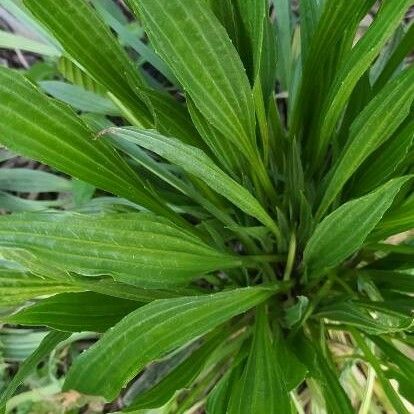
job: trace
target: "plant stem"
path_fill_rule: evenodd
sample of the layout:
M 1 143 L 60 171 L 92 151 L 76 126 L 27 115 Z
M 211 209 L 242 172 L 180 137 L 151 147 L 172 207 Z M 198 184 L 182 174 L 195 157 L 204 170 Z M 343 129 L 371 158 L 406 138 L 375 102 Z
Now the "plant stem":
M 286 266 L 283 278 L 284 281 L 288 281 L 290 278 L 292 271 L 295 259 L 296 251 L 296 237 L 294 233 L 292 233 L 290 240 Z

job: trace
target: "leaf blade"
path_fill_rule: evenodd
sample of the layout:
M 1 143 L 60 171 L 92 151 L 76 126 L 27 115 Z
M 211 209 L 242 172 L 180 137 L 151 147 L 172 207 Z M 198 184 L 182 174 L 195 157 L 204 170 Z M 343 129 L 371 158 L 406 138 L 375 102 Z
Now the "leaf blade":
M 275 291 L 259 288 L 246 288 L 205 296 L 156 301 L 137 310 L 125 318 L 110 331 L 105 334 L 101 341 L 79 357 L 70 370 L 64 386 L 66 390 L 74 389 L 87 394 L 102 395 L 109 400 L 115 398 L 124 385 L 150 361 L 223 323 L 232 317 L 245 311 L 269 297 Z M 136 352 L 135 341 L 141 342 L 140 352 Z M 111 383 L 105 380 L 111 371 Z M 90 382 L 90 374 L 94 372 L 94 381 Z M 120 331 L 127 334 L 120 335 Z

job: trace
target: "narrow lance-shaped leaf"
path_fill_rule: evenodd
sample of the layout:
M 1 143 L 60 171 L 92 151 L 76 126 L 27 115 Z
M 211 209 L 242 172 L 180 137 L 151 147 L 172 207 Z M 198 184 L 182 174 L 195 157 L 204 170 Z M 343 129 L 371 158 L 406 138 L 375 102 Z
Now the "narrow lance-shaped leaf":
M 11 49 L 11 50 L 18 49 L 28 52 L 30 52 L 45 56 L 49 56 L 54 57 L 61 55 L 61 51 L 50 45 L 45 44 L 32 39 L 27 38 L 22 36 L 0 30 L 0 48 Z
M 390 236 L 410 230 L 414 227 L 414 199 L 408 199 L 407 201 L 397 208 L 389 212 L 384 218 L 372 234 L 368 240 L 373 241 L 383 240 Z
M 244 288 L 210 295 L 195 297 L 187 297 L 155 301 L 130 314 L 103 336 L 101 340 L 78 358 L 70 370 L 64 386 L 65 390 L 73 389 L 86 394 L 101 395 L 110 400 L 114 399 L 125 385 L 151 361 L 183 345 L 192 339 L 204 334 L 235 316 L 244 312 L 270 297 L 277 290 L 262 288 Z
M 375 0 L 338 0 L 334 2 L 324 1 L 323 10 L 310 43 L 306 61 L 304 63 L 302 81 L 290 122 L 293 134 L 299 135 L 301 128 L 307 128 L 303 133 L 308 133 L 309 125 L 314 121 L 318 120 L 318 113 L 322 108 L 322 104 L 334 77 L 338 63 L 347 49 L 351 47 L 357 26 L 373 4 Z
M 132 142 L 165 158 L 173 164 L 183 168 L 188 173 L 193 175 L 202 180 L 215 191 L 225 197 L 244 212 L 256 218 L 271 229 L 279 237 L 279 229 L 272 219 L 260 204 L 246 189 L 231 178 L 218 167 L 213 162 L 202 150 L 183 143 L 174 138 L 163 136 L 155 131 L 141 130 L 133 128 L 110 128 L 101 132 L 104 133 L 110 133 L 115 139 L 123 139 Z
M 9 193 L 0 191 L 0 208 L 5 210 L 9 212 L 18 212 L 41 211 L 51 209 L 55 207 L 60 207 L 64 205 L 64 200 L 32 200 L 27 199 L 18 197 L 13 195 Z
M 21 248 L 29 251 L 41 259 L 48 260 L 52 266 L 86 276 L 113 275 L 116 280 L 142 287 L 158 288 L 185 285 L 201 274 L 214 270 L 237 267 L 245 263 L 245 259 L 216 251 L 185 231 L 153 215 L 141 214 L 84 215 L 67 213 L 63 214 L 26 214 L 0 217 L 0 245 Z
M 374 91 L 379 91 L 386 83 L 390 79 L 404 59 L 408 54 L 414 50 L 414 24 L 411 24 L 409 28 L 401 41 L 395 49 L 379 76 L 373 85 Z
M 141 17 L 151 42 L 155 49 L 172 70 L 201 113 L 219 130 L 243 150 L 251 154 L 255 135 L 255 121 L 253 100 L 248 80 L 239 57 L 227 34 L 204 0 L 130 0 L 130 4 L 136 15 Z
M 71 190 L 72 186 L 71 182 L 66 178 L 40 170 L 34 170 L 26 168 L 0 168 L 0 189 L 3 190 L 17 192 L 66 192 Z
M 304 251 L 304 263 L 308 268 L 310 272 L 316 276 L 337 265 L 356 251 L 362 246 L 365 240 L 381 219 L 390 206 L 403 185 L 411 178 L 409 177 L 400 177 L 392 180 L 385 184 L 375 191 L 365 196 L 344 204 L 328 216 L 317 226 Z
M 162 406 L 168 402 L 174 395 L 178 391 L 190 385 L 196 379 L 207 363 L 211 354 L 220 344 L 224 337 L 221 331 L 212 334 L 210 338 L 205 338 L 205 342 L 188 357 L 163 378 L 154 386 L 137 395 L 128 407 L 123 411 L 127 412 L 134 411 L 141 409 L 157 408 Z
M 133 201 L 151 210 L 177 219 L 176 215 L 172 213 L 147 191 L 144 184 L 128 165 L 121 159 L 115 151 L 102 142 L 93 141 L 93 134 L 78 116 L 70 108 L 47 97 L 38 90 L 30 81 L 20 74 L 9 69 L 0 68 L 0 107 L 2 111 L 2 121 L 0 125 L 0 142 L 12 150 L 26 156 L 40 161 L 68 174 L 90 183 L 102 189 Z
M 364 194 L 385 182 L 393 175 L 397 175 L 400 169 L 408 155 L 409 151 L 412 146 L 414 137 L 414 120 L 403 124 L 391 139 L 378 148 L 378 150 L 371 154 L 358 170 L 352 182 L 351 189 L 351 194 L 356 196 Z
M 149 63 L 169 80 L 173 85 L 178 83 L 168 67 L 152 49 L 149 45 L 145 44 L 137 35 L 133 33 L 127 28 L 126 23 L 121 22 L 107 9 L 105 4 L 103 4 L 102 0 L 93 0 L 93 5 L 94 7 L 102 17 L 105 22 L 116 32 L 123 44 L 132 48 L 137 52 L 142 60 Z M 120 9 L 117 10 L 124 17 L 125 17 Z M 116 6 L 112 2 L 112 5 Z
M 291 73 L 292 59 L 292 23 L 291 4 L 290 0 L 274 0 L 274 4 L 276 12 L 276 22 L 278 50 L 278 60 L 279 62 L 278 67 L 279 77 L 284 90 L 289 90 Z
M 42 81 L 38 84 L 44 91 L 53 97 L 70 105 L 77 110 L 107 115 L 120 116 L 121 114 L 120 110 L 116 107 L 114 103 L 108 99 L 93 92 L 85 90 L 78 86 L 59 81 Z
M 363 353 L 368 362 L 376 372 L 379 381 L 386 396 L 390 402 L 397 413 L 402 414 L 409 414 L 409 412 L 405 406 L 400 396 L 392 385 L 390 381 L 386 376 L 381 365 L 380 361 L 372 351 L 360 333 L 355 330 L 352 330 L 352 334 L 359 347 Z
M 313 315 L 317 318 L 326 319 L 356 327 L 365 332 L 375 335 L 382 335 L 405 331 L 411 328 L 414 322 L 412 316 L 393 309 L 392 304 L 381 302 L 372 302 L 368 304 L 361 301 L 344 301 L 321 307 L 322 308 Z
M 406 70 L 383 89 L 368 105 L 361 113 L 351 126 L 348 142 L 338 160 L 329 173 L 327 186 L 318 210 L 317 216 L 321 218 L 342 189 L 344 185 L 367 157 L 382 144 L 387 141 L 408 115 L 414 98 L 414 67 Z
M 339 382 L 337 374 L 332 368 L 333 365 L 330 360 L 330 354 L 324 355 L 317 341 L 313 342 L 303 334 L 299 334 L 291 344 L 294 350 L 296 355 L 300 356 L 301 362 L 308 368 L 309 376 L 316 380 L 323 390 L 323 395 L 326 405 L 326 412 L 331 414 L 354 414 L 355 412 L 347 395 Z
M 321 119 L 323 122 L 321 129 L 317 136 L 317 154 L 315 162 L 319 162 L 334 131 L 335 126 L 354 88 L 361 76 L 365 73 L 368 68 L 399 24 L 407 8 L 412 4 L 412 0 L 396 0 L 392 2 L 384 2 L 373 23 L 369 28 L 364 36 L 362 37 L 343 62 L 330 91 L 325 104 L 325 114 Z
M 365 278 L 368 277 L 381 289 L 397 292 L 401 292 L 410 294 L 414 294 L 414 275 L 410 274 L 409 271 L 407 273 L 396 270 L 397 271 L 389 270 L 375 270 L 367 269 L 356 274 Z
M 290 400 L 283 375 L 282 367 L 277 357 L 270 337 L 271 333 L 269 328 L 268 319 L 263 307 L 257 310 L 255 327 L 252 346 L 250 350 L 249 357 L 242 376 L 232 393 L 230 400 L 228 414 L 272 413 L 288 413 L 290 410 Z
M 46 326 L 53 329 L 69 332 L 83 332 L 87 331 L 98 332 L 104 332 L 111 327 L 128 314 L 136 309 L 140 306 L 140 302 L 117 298 L 92 292 L 81 292 L 79 293 L 63 293 L 44 299 L 33 305 L 22 309 L 14 314 L 0 318 L 4 323 L 34 326 Z
M 170 290 L 164 289 L 160 290 L 148 289 L 138 287 L 112 280 L 106 276 L 99 278 L 91 278 L 87 276 L 82 276 L 66 270 L 52 264 L 48 259 L 38 257 L 28 251 L 13 247 L 1 247 L 0 254 L 4 259 L 18 264 L 25 269 L 30 272 L 30 276 L 35 275 L 43 281 L 48 284 L 54 283 L 67 288 L 61 292 L 70 291 L 70 292 L 89 291 L 95 292 L 100 294 L 142 303 L 150 302 L 156 299 L 162 299 L 194 294 L 195 290 L 185 289 L 176 289 Z M 51 292 L 49 291 L 44 294 L 60 293 L 59 291 Z M 21 287 L 19 293 L 22 293 L 23 289 Z
M 45 0 L 40 2 L 36 0 L 24 0 L 24 4 L 43 25 L 53 34 L 73 60 L 79 63 L 82 68 L 97 81 L 103 85 L 126 106 L 136 120 L 144 126 L 150 126 L 152 122 L 151 116 L 145 104 L 130 86 L 129 81 L 135 86 L 140 86 L 144 84 L 137 70 L 108 28 L 101 20 L 88 2 L 81 0 L 61 0 L 57 3 L 53 0 Z

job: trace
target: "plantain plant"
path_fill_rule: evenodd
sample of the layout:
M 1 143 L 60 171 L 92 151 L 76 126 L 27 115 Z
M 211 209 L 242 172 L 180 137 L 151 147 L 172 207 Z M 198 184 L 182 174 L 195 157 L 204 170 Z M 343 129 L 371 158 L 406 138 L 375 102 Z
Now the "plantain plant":
M 414 68 L 407 58 L 414 48 L 414 29 L 403 21 L 414 0 L 383 0 L 367 28 L 360 25 L 375 5 L 375 0 L 302 0 L 294 13 L 289 0 L 127 0 L 130 20 L 109 0 L 1 0 L 0 4 L 21 19 L 36 36 L 36 40 L 3 31 L 0 45 L 36 53 L 44 58 L 26 71 L 0 67 L 0 142 L 11 151 L 50 166 L 50 171 L 0 170 L 0 193 L 13 213 L 0 216 L 0 299 L 2 324 L 44 327 L 50 332 L 22 365 L 0 399 L 2 410 L 21 382 L 50 353 L 77 332 L 99 332 L 99 338 L 85 351 L 72 358 L 62 389 L 122 402 L 122 412 L 238 414 L 303 413 L 413 413 L 414 395 L 413 327 L 414 249 L 410 232 L 414 225 L 413 171 L 414 163 Z M 69 193 L 68 197 L 53 202 L 24 200 L 17 195 L 24 191 Z

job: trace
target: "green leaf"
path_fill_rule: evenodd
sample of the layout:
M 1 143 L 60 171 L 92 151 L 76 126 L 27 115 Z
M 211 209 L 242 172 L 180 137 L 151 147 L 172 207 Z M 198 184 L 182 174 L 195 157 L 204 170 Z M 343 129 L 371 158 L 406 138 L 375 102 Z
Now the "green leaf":
M 73 61 L 67 56 L 63 55 L 57 62 L 57 68 L 61 75 L 68 81 L 74 85 L 78 86 L 87 91 L 93 92 L 96 94 L 103 95 L 107 93 L 107 89 L 103 86 L 97 82 L 82 69 L 81 69 L 77 63 Z
M 269 19 L 269 5 L 268 0 L 260 0 L 242 1 L 238 0 L 238 6 L 239 12 L 246 28 L 246 33 L 249 35 L 252 53 L 253 70 L 251 83 L 255 84 L 259 82 L 263 93 L 263 97 L 266 103 L 274 89 L 274 85 L 276 78 L 276 36 L 274 28 Z M 279 16 L 280 8 L 277 15 Z
M 44 25 L 62 45 L 68 55 L 84 69 L 91 77 L 104 86 L 129 110 L 131 116 L 139 125 L 148 126 L 152 124 L 151 116 L 146 106 L 130 86 L 130 81 L 134 87 L 141 87 L 144 83 L 136 68 L 109 29 L 102 21 L 89 3 L 82 0 L 62 0 L 57 3 L 53 0 L 47 0 L 40 2 L 36 0 L 24 0 L 24 4 L 31 11 L 38 21 Z
M 383 240 L 390 236 L 410 230 L 414 227 L 414 198 L 408 200 L 400 206 L 392 210 L 388 213 L 377 227 L 370 237 L 370 241 L 374 241 Z
M 4 269 L 0 269 L 0 306 L 16 306 L 28 300 L 47 295 L 51 295 L 66 292 L 78 291 L 83 289 L 68 285 L 63 282 L 60 282 L 37 277 L 31 274 L 19 271 Z
M 365 332 L 375 335 L 381 335 L 385 334 L 405 331 L 414 325 L 412 316 L 401 312 L 399 309 L 395 310 L 391 304 L 386 302 L 364 302 L 356 301 L 346 301 L 334 303 L 330 305 L 323 306 L 314 316 L 318 318 L 325 318 L 334 321 L 343 323 L 350 326 L 354 326 Z
M 43 91 L 55 98 L 68 104 L 77 110 L 107 115 L 120 116 L 121 112 L 110 100 L 90 91 L 85 90 L 78 86 L 59 81 L 43 81 L 38 83 Z
M 112 327 L 128 314 L 136 309 L 141 305 L 137 302 L 116 298 L 91 292 L 83 292 L 79 293 L 63 293 L 40 301 L 9 316 L 0 318 L 5 322 L 12 324 L 16 324 L 34 326 L 46 326 L 53 329 L 70 332 L 80 332 L 84 331 L 103 332 Z
M 156 299 L 162 299 L 194 294 L 194 290 L 186 289 L 163 290 L 146 289 L 114 281 L 107 277 L 97 278 L 91 278 L 87 276 L 83 276 L 68 272 L 52 264 L 49 260 L 37 257 L 28 251 L 12 247 L 8 248 L 0 248 L 1 257 L 7 260 L 18 264 L 26 270 L 44 280 L 56 283 L 59 285 L 69 286 L 68 290 L 72 291 L 83 291 L 87 290 L 106 295 L 138 302 L 150 302 Z
M 277 11 L 276 16 L 277 41 L 278 43 L 278 59 L 279 63 L 278 68 L 279 76 L 284 90 L 289 90 L 292 71 L 291 72 L 292 62 L 292 23 L 291 4 L 290 0 L 274 0 L 274 6 Z
M 307 368 L 303 363 L 301 354 L 296 354 L 290 341 L 287 341 L 283 336 L 279 334 L 273 345 L 278 356 L 280 366 L 283 372 L 283 377 L 286 383 L 287 391 L 293 391 L 303 382 L 308 372 Z M 294 343 L 295 338 L 291 339 Z
M 70 108 L 60 104 L 42 94 L 33 84 L 20 74 L 5 68 L 0 68 L 0 106 L 3 112 L 3 118 L 0 127 L 1 142 L 14 151 L 52 166 L 63 172 L 95 185 L 100 188 L 131 200 L 151 210 L 168 215 L 172 213 L 148 192 L 139 178 L 117 154 L 103 142 L 93 141 L 93 134 L 78 116 Z M 174 221 L 178 218 L 174 215 Z
M 144 214 L 84 215 L 67 213 L 68 214 L 29 214 L 6 216 L 0 217 L 0 245 L 25 249 L 29 251 L 59 268 L 86 276 L 111 275 L 118 281 L 143 287 L 161 288 L 169 286 L 186 285 L 197 276 L 210 271 L 241 266 L 244 262 L 243 258 L 221 253 L 202 243 L 199 239 L 159 218 L 152 215 Z
M 292 136 L 296 135 L 299 140 L 301 129 L 306 136 L 313 131 L 312 124 L 319 121 L 319 114 L 338 67 L 339 63 L 346 53 L 350 50 L 355 37 L 356 30 L 361 20 L 369 10 L 375 0 L 338 0 L 334 2 L 324 1 L 323 9 L 310 44 L 306 59 L 303 63 L 303 69 L 302 82 L 295 102 L 295 106 L 290 123 L 292 127 Z
M 183 143 L 176 139 L 163 136 L 154 131 L 142 130 L 131 128 L 111 128 L 103 131 L 103 133 L 110 133 L 115 139 L 125 139 L 153 152 L 169 161 L 173 164 L 183 168 L 188 173 L 200 179 L 219 194 L 226 198 L 243 211 L 251 216 L 255 217 L 270 229 L 279 237 L 279 229 L 272 219 L 260 204 L 246 189 L 231 178 L 218 167 L 213 162 L 202 150 Z
M 127 28 L 125 24 L 122 23 L 107 10 L 101 0 L 94 0 L 93 3 L 94 7 L 99 13 L 108 25 L 118 34 L 119 38 L 125 45 L 130 47 L 138 53 L 140 57 L 149 63 L 169 80 L 173 84 L 178 83 L 168 67 L 153 50 Z
M 353 330 L 352 334 L 358 345 L 364 354 L 365 357 L 376 372 L 380 383 L 386 396 L 396 411 L 395 412 L 403 414 L 409 414 L 409 411 L 405 407 L 402 401 L 400 396 L 394 388 L 384 373 L 379 360 L 366 343 L 364 338 L 357 331 Z
M 414 48 L 414 26 L 412 23 L 402 39 L 393 52 L 386 63 L 382 71 L 377 79 L 373 85 L 374 91 L 379 91 L 389 80 L 394 74 L 403 61 L 405 57 L 411 53 Z
M 130 0 L 130 4 L 136 15 L 141 17 L 151 42 L 157 52 L 168 65 L 202 114 L 215 127 L 243 151 L 247 151 L 247 156 L 252 153 L 255 134 L 255 121 L 253 100 L 248 80 L 238 55 L 227 34 L 205 2 L 201 0 Z
M 70 370 L 64 386 L 65 390 L 73 389 L 86 394 L 97 395 L 102 395 L 108 400 L 114 400 L 125 385 L 151 361 L 183 345 L 192 339 L 204 334 L 223 323 L 234 316 L 244 312 L 263 301 L 276 292 L 274 289 L 256 288 L 244 288 L 205 296 L 181 298 L 155 301 L 130 314 L 103 336 L 101 340 L 78 358 Z
M 300 27 L 301 33 L 301 50 L 302 60 L 306 61 L 309 50 L 310 45 L 317 26 L 318 21 L 322 12 L 322 0 L 302 0 L 300 3 L 300 9 L 301 23 Z
M 398 271 L 377 270 L 373 270 L 363 270 L 357 273 L 361 276 L 367 276 L 380 288 L 385 290 L 389 290 L 397 292 L 402 292 L 412 294 L 414 293 L 414 275 Z
M 256 321 L 252 344 L 247 362 L 242 376 L 233 390 L 230 399 L 228 414 L 243 414 L 273 412 L 288 413 L 290 410 L 290 400 L 286 385 L 282 369 L 282 362 L 275 351 L 271 339 L 271 333 L 268 322 L 268 318 L 264 307 L 260 307 L 256 312 Z
M 330 414 L 354 414 L 355 412 L 347 395 L 339 382 L 337 374 L 332 368 L 330 361 L 330 355 L 324 355 L 321 348 L 318 345 L 318 341 L 312 341 L 302 334 L 297 336 L 292 344 L 295 350 L 295 354 L 300 356 L 302 363 L 308 368 L 310 376 L 316 380 L 323 390 L 323 394 L 326 404 L 326 412 Z
M 7 401 L 15 392 L 19 386 L 24 380 L 36 367 L 44 358 L 54 350 L 59 343 L 67 339 L 70 335 L 69 333 L 59 332 L 55 332 L 51 331 L 44 339 L 39 346 L 37 350 L 24 361 L 19 370 L 0 397 L 0 412 L 5 412 L 5 405 Z
M 45 43 L 50 45 L 61 51 L 62 49 L 56 40 L 51 37 L 47 32 L 33 17 L 23 4 L 21 0 L 0 0 L 0 5 L 7 11 L 11 14 L 31 32 L 35 38 L 39 38 L 41 40 Z
M 368 156 L 372 153 L 382 144 L 387 141 L 408 115 L 414 98 L 414 67 L 406 70 L 386 86 L 365 108 L 352 124 L 347 144 L 336 163 L 331 169 L 326 189 L 318 210 L 317 216 L 321 218 L 342 189 L 344 185 Z
M 370 336 L 369 339 L 373 342 L 379 347 L 386 357 L 391 363 L 396 365 L 399 369 L 407 378 L 411 384 L 414 384 L 414 361 L 402 352 L 395 346 L 390 342 L 381 337 L 377 336 Z
M 325 218 L 316 228 L 313 234 L 307 244 L 304 253 L 304 263 L 308 268 L 310 272 L 316 276 L 337 265 L 358 250 L 392 204 L 393 201 L 403 185 L 412 178 L 410 176 L 393 179 L 373 192 L 365 196 L 344 204 Z
M 206 119 L 197 108 L 190 98 L 187 98 L 187 105 L 192 121 L 197 129 L 202 138 L 207 145 L 217 161 L 227 172 L 233 175 L 239 175 L 242 170 L 240 157 L 236 148 L 231 141 L 228 141 L 225 136 Z
M 16 34 L 6 32 L 0 30 L 0 48 L 11 49 L 19 49 L 28 52 L 34 53 L 45 56 L 49 56 L 53 57 L 60 56 L 61 51 L 50 45 L 39 42 L 35 40 L 24 37 Z
M 64 200 L 47 200 L 43 201 L 39 200 L 31 200 L 18 197 L 13 195 L 9 193 L 0 191 L 0 208 L 10 212 L 18 212 L 41 211 L 51 209 L 54 207 L 60 207 L 64 205 Z
M 253 66 L 253 70 L 251 74 L 251 79 L 253 83 L 260 73 L 263 58 L 263 54 L 268 52 L 264 47 L 265 24 L 269 14 L 269 5 L 268 0 L 255 0 L 243 1 L 237 0 L 234 7 L 242 20 L 245 28 L 245 32 L 250 41 L 251 59 Z
M 318 136 L 318 144 L 319 146 L 315 162 L 318 162 L 324 154 L 330 138 L 334 132 L 335 126 L 345 107 L 346 103 L 358 81 L 367 70 L 373 61 L 401 21 L 407 8 L 412 4 L 412 0 L 397 0 L 393 2 L 384 2 L 377 15 L 365 34 L 358 42 L 344 60 L 337 74 L 325 103 L 324 115 L 320 118 L 324 121 Z M 400 105 L 396 105 L 399 110 Z
M 230 368 L 221 378 L 209 394 L 206 404 L 206 411 L 208 414 L 225 413 L 227 412 L 229 401 L 233 391 L 237 383 L 240 379 L 243 373 L 245 363 L 244 363 L 248 356 L 244 345 L 237 355 Z
M 190 385 L 198 376 L 208 361 L 208 358 L 223 339 L 221 335 L 216 335 L 206 341 L 188 357 L 163 378 L 154 386 L 138 395 L 123 412 L 128 412 L 140 409 L 158 408 L 167 403 L 174 395 L 178 391 Z
M 0 168 L 0 189 L 15 192 L 67 192 L 71 190 L 71 184 L 69 180 L 63 177 L 43 171 L 23 168 Z
M 384 183 L 393 175 L 400 170 L 399 168 L 406 158 L 413 143 L 414 135 L 414 122 L 403 123 L 403 125 L 394 135 L 391 139 L 378 148 L 375 152 L 371 154 L 358 170 L 352 182 L 351 189 L 351 194 L 354 196 L 362 195 L 372 190 L 379 185 Z

